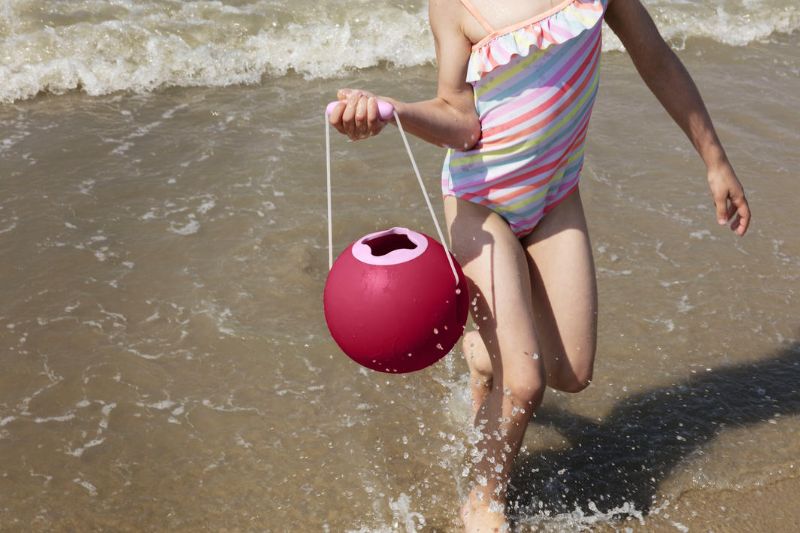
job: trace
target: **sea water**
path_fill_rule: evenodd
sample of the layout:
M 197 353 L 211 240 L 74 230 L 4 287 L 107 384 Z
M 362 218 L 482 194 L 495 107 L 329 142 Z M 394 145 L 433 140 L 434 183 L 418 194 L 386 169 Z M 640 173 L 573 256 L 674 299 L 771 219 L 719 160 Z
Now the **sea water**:
M 154 1 L 27 1 L 0 2 L 0 498 L 0 530 L 455 531 L 467 481 L 471 435 L 466 370 L 459 347 L 431 369 L 403 377 L 362 370 L 340 353 L 326 331 L 320 300 L 328 266 L 322 111 L 340 86 L 356 86 L 412 102 L 436 94 L 433 47 L 423 2 Z M 611 31 L 605 33 L 601 87 L 588 140 L 581 192 L 589 223 L 600 291 L 599 343 L 593 384 L 579 396 L 548 392 L 515 466 L 511 495 L 519 530 L 780 530 L 797 521 L 800 348 L 798 344 L 800 244 L 795 227 L 800 109 L 799 10 L 792 2 L 776 1 L 650 1 L 645 5 L 696 80 L 752 205 L 754 224 L 744 240 L 716 224 L 703 166 L 691 146 L 644 86 Z M 390 127 L 380 137 L 355 144 L 333 137 L 334 251 L 368 232 L 399 225 L 435 233 L 396 131 Z M 443 151 L 412 138 L 412 146 L 440 216 L 437 186 Z

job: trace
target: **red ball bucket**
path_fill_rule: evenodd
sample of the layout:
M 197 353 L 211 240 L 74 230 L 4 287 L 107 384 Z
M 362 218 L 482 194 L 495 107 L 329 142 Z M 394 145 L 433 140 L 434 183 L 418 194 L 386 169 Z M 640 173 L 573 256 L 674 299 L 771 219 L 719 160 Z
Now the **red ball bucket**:
M 336 260 L 328 276 L 324 292 L 324 311 L 327 324 L 332 336 L 343 352 L 356 362 L 373 370 L 390 373 L 405 373 L 420 370 L 436 362 L 448 353 L 462 335 L 467 318 L 469 301 L 465 278 L 458 263 L 452 258 L 458 280 L 457 284 L 444 247 L 432 237 L 403 228 L 395 228 L 366 235 L 349 246 Z

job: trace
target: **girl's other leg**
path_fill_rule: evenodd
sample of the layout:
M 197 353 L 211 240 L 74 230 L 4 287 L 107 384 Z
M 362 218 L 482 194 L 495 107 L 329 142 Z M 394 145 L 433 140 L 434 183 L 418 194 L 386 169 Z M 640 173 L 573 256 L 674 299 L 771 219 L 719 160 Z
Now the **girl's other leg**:
M 594 265 L 587 227 L 579 192 L 575 192 L 544 217 L 534 231 L 523 239 L 530 268 L 534 315 L 541 352 L 547 372 L 547 385 L 561 391 L 578 392 L 586 388 L 591 381 L 595 356 L 597 332 L 597 291 Z
M 448 197 L 444 201 L 453 250 L 469 280 L 472 316 L 491 360 L 492 374 L 491 387 L 477 413 L 476 424 L 480 437 L 473 460 L 475 486 L 462 513 L 468 531 L 494 531 L 506 525 L 503 509 L 509 472 L 522 441 L 526 427 L 534 411 L 540 404 L 545 388 L 545 370 L 542 359 L 535 355 L 539 349 L 534 329 L 528 266 L 524 250 L 503 219 L 485 207 Z

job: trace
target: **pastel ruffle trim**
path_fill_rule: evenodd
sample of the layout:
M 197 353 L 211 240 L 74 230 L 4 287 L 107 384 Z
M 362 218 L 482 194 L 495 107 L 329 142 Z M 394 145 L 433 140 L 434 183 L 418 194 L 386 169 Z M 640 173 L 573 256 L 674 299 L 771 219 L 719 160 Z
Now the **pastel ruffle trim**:
M 487 41 L 473 50 L 469 61 L 466 81 L 471 83 L 480 80 L 482 76 L 500 66 L 508 64 L 514 56 L 527 57 L 532 49 L 546 50 L 551 45 L 563 43 L 594 27 L 603 17 L 605 6 L 605 0 L 572 0 L 565 7 L 546 17 L 521 27 L 506 32 L 500 31 L 497 36 L 490 35 Z

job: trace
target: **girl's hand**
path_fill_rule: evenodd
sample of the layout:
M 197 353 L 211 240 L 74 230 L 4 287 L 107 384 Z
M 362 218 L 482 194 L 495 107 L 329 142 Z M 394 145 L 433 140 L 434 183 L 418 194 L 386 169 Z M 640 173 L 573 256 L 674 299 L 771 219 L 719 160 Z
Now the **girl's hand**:
M 380 119 L 377 102 L 378 97 L 368 91 L 349 89 L 340 89 L 337 94 L 340 103 L 329 115 L 329 123 L 341 133 L 348 136 L 352 140 L 361 140 L 378 134 L 387 123 Z
M 708 170 L 708 181 L 716 209 L 717 220 L 720 225 L 730 224 L 731 229 L 741 237 L 745 234 L 750 223 L 751 217 L 749 206 L 742 187 L 730 164 L 725 163 Z

